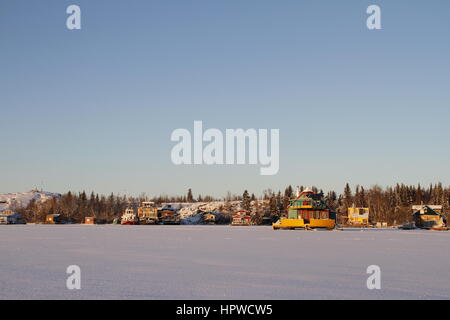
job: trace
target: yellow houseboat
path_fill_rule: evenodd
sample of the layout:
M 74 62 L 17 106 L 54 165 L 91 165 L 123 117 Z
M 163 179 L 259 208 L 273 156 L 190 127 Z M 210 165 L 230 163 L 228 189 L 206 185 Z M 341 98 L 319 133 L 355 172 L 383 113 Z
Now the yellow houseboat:
M 158 222 L 158 210 L 156 207 L 154 202 L 146 201 L 144 201 L 138 209 L 138 215 L 140 224 L 147 225 L 153 224 L 157 224 Z
M 288 207 L 288 214 L 286 218 L 282 218 L 272 225 L 274 230 L 283 229 L 314 229 L 318 228 L 327 229 L 335 229 L 335 213 L 330 211 L 327 207 L 323 199 L 323 195 L 316 193 L 309 189 L 306 189 L 299 193 L 295 199 L 291 201 Z

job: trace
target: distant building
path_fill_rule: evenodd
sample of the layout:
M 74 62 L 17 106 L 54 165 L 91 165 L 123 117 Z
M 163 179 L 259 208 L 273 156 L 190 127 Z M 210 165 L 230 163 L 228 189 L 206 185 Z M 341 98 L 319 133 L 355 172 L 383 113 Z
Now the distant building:
M 45 224 L 60 224 L 61 222 L 61 218 L 60 214 L 49 214 L 51 215 L 47 215 L 45 220 Z
M 88 225 L 92 225 L 96 224 L 96 220 L 95 217 L 85 217 L 84 224 Z
M 210 212 L 208 213 L 204 213 L 203 216 L 203 220 L 205 224 L 215 224 L 216 222 L 216 215 Z
M 348 222 L 349 224 L 358 225 L 367 225 L 369 222 L 369 208 L 360 207 L 356 207 L 355 206 L 348 208 Z
M 239 210 L 232 218 L 232 225 L 235 226 L 247 226 L 251 225 L 251 216 L 247 214 L 247 211 L 245 210 Z
M 416 205 L 412 207 L 414 213 L 412 214 L 414 222 L 416 227 L 424 229 L 439 229 L 447 227 L 447 220 L 444 214 L 442 214 L 442 206 L 438 205 Z
M 143 201 L 138 209 L 138 215 L 140 224 L 156 224 L 158 221 L 158 210 L 156 207 L 154 202 L 147 201 Z
M 7 210 L 0 212 L 0 224 L 25 224 L 25 222 L 21 214 L 16 213 L 10 210 Z

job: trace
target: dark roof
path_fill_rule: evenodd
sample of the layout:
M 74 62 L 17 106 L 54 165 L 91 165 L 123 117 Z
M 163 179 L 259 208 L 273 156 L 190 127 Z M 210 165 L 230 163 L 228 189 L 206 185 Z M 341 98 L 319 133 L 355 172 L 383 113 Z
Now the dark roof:
M 437 215 L 444 216 L 443 214 L 439 213 L 432 209 L 428 206 L 424 206 L 425 210 L 425 212 L 423 213 L 420 212 L 420 210 L 417 211 L 412 214 L 413 216 L 416 215 Z
M 59 214 L 49 214 L 48 216 L 58 217 L 61 215 Z

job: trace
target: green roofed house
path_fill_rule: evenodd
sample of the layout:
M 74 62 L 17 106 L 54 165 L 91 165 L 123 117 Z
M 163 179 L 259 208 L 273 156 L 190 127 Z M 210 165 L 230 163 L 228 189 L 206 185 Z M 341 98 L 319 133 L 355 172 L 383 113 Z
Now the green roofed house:
M 298 190 L 295 198 L 292 200 L 287 208 L 287 218 L 282 218 L 272 225 L 274 230 L 283 229 L 313 229 L 317 228 L 330 229 L 334 229 L 335 227 L 336 214 L 328 208 L 324 200 L 323 193 L 319 193 L 307 188 L 302 191 Z

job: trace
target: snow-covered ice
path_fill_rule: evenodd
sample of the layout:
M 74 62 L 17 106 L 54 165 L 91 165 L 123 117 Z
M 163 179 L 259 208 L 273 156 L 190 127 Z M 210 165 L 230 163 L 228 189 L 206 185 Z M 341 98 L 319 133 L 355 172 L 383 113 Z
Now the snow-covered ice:
M 448 251 L 450 232 L 382 230 L 310 231 L 274 231 L 269 227 L 193 226 L 125 226 L 101 225 L 93 226 L 71 225 L 26 225 L 22 226 L 0 226 L 0 299 L 328 299 L 450 299 L 450 255 Z M 67 290 L 66 285 L 66 268 L 70 265 L 81 266 L 81 290 Z M 369 265 L 378 265 L 381 269 L 381 290 L 370 290 L 365 286 L 369 275 L 365 272 Z

